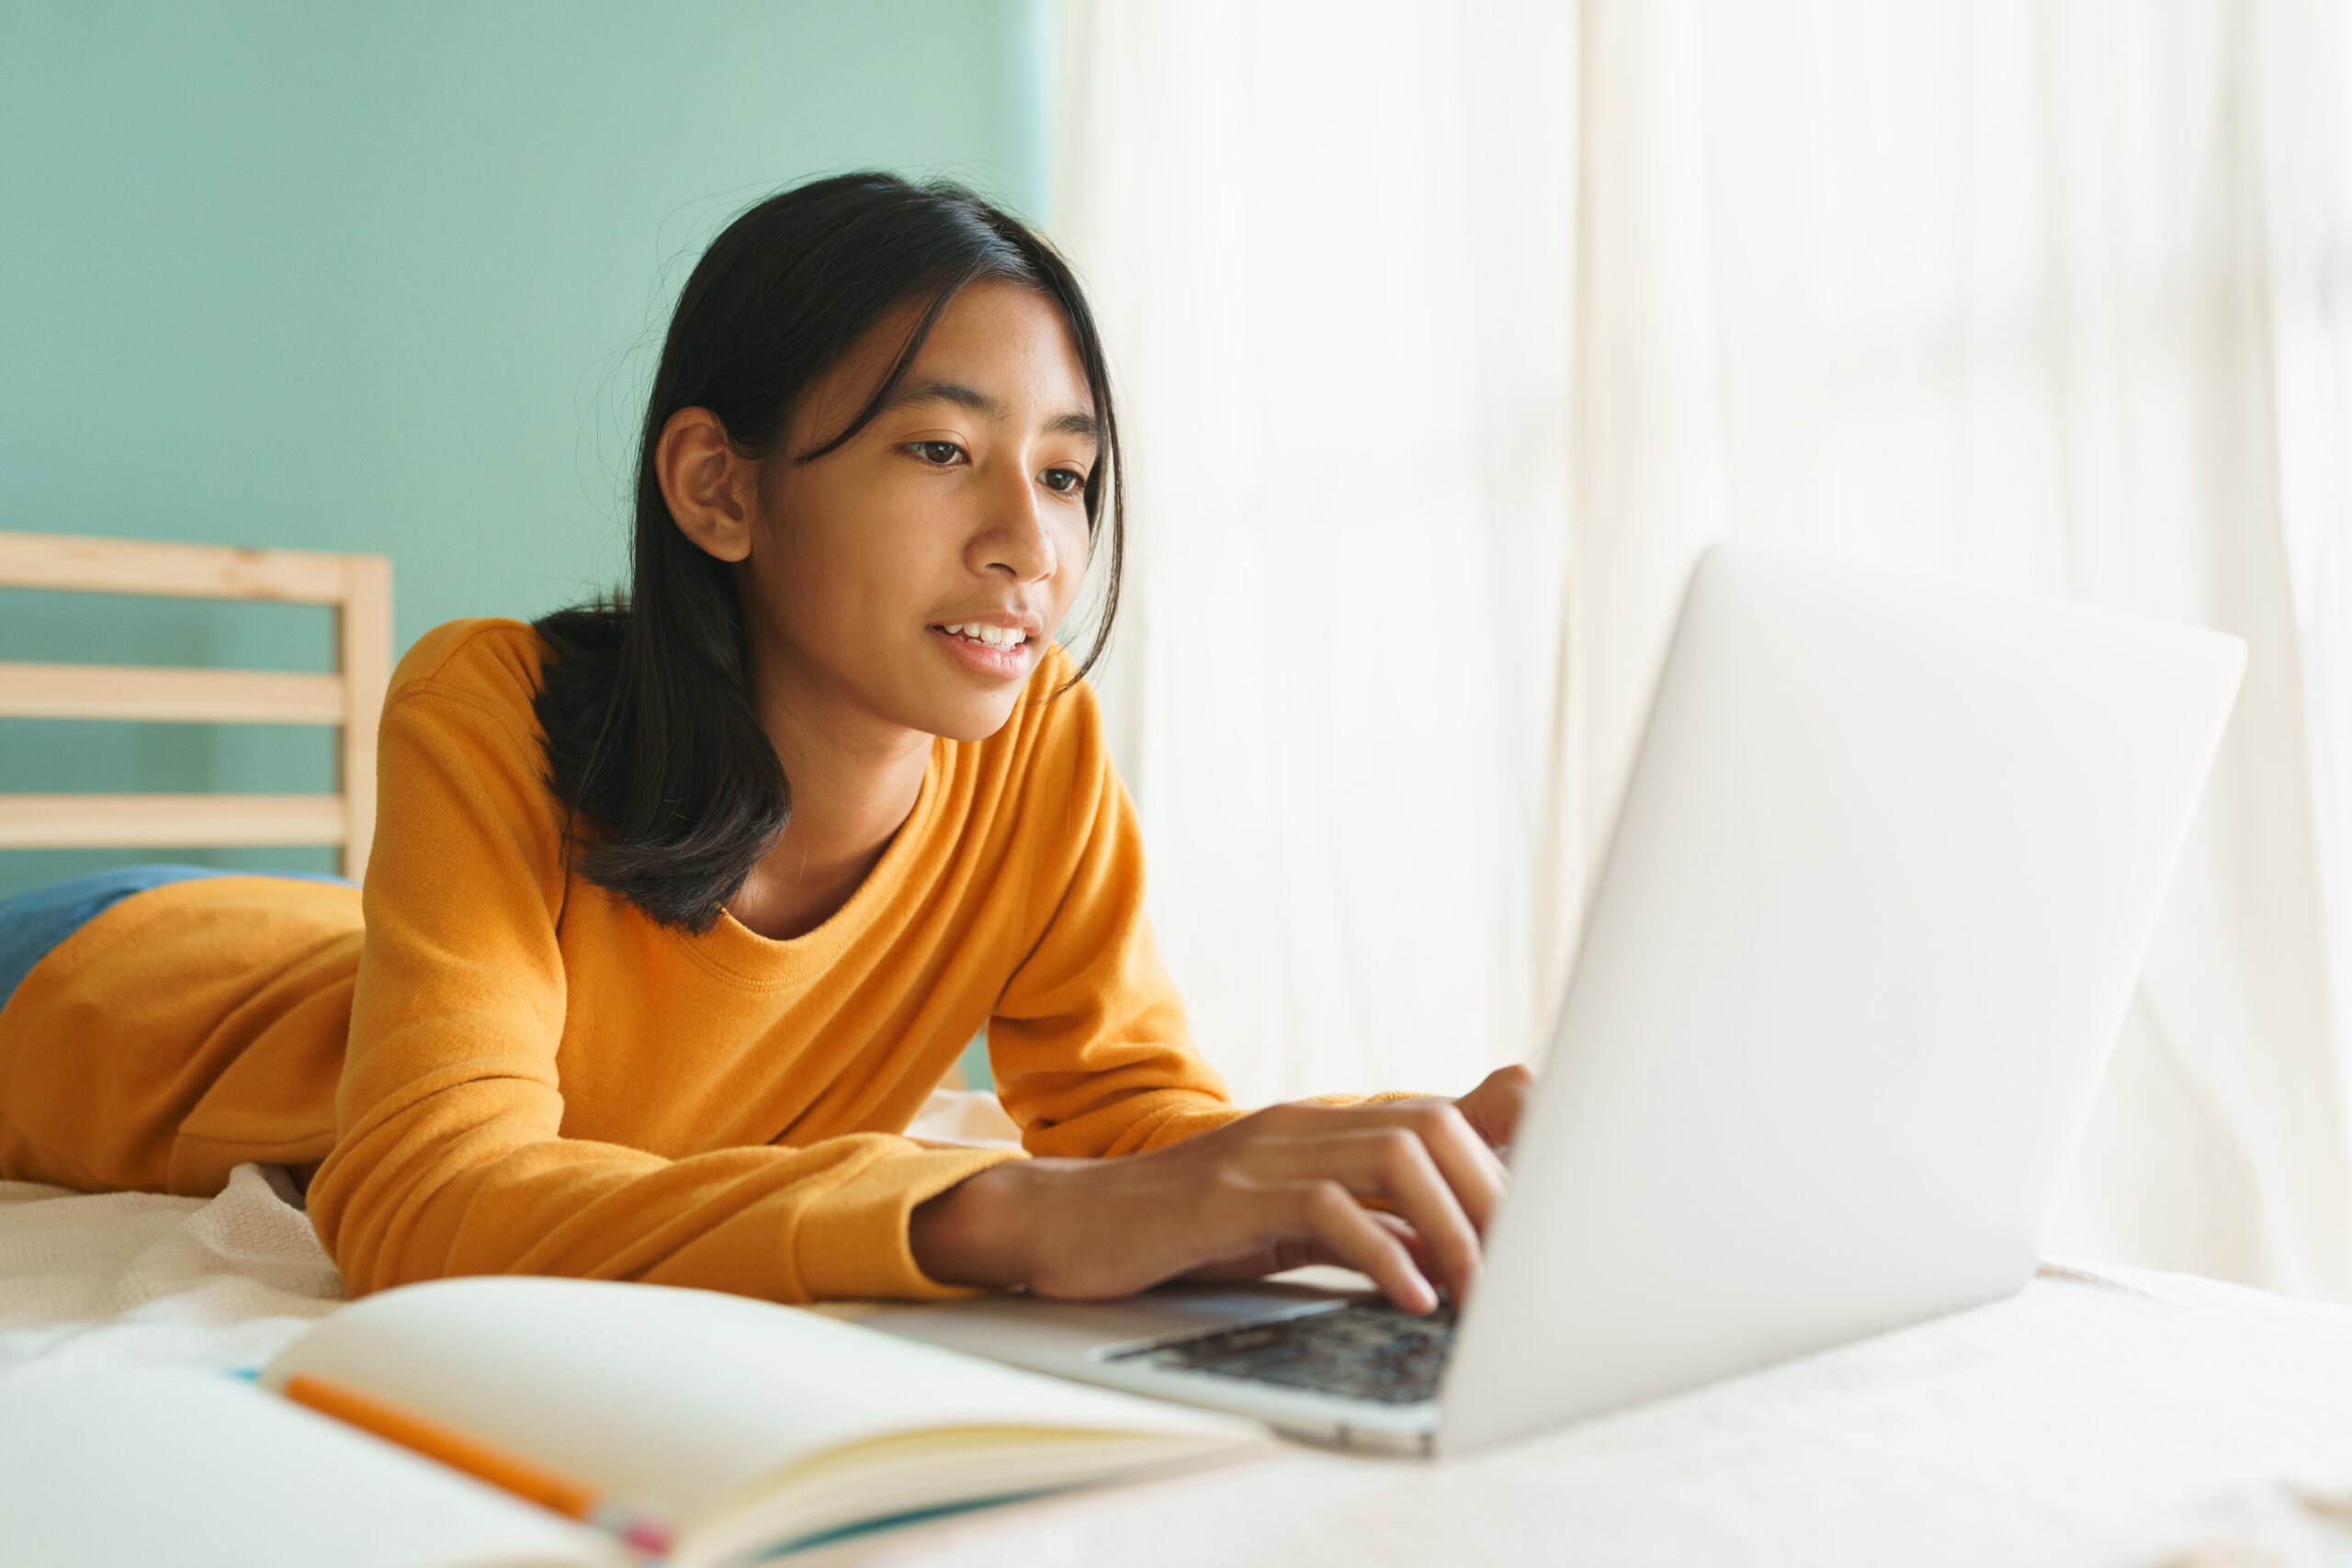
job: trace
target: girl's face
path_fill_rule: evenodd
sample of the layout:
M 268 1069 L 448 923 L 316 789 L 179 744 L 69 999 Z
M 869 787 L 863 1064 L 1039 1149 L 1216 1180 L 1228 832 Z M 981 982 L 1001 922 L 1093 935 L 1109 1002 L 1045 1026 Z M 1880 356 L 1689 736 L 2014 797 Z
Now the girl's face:
M 767 474 L 762 518 L 738 572 L 762 680 L 796 710 L 869 716 L 905 729 L 973 741 L 999 730 L 1077 592 L 1089 558 L 1084 488 L 1098 458 L 1093 406 L 1081 361 L 1058 308 L 1048 297 L 999 279 L 967 285 L 944 311 L 888 406 L 852 442 L 809 464 L 783 461 L 841 431 L 878 384 L 918 314 L 910 306 L 883 322 L 808 393 Z

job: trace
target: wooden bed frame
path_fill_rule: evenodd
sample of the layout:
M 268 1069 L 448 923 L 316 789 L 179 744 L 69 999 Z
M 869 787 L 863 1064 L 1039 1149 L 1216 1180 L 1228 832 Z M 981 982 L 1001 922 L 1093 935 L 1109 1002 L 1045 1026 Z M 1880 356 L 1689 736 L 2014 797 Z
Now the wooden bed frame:
M 0 661 L 0 717 L 327 725 L 339 728 L 337 790 L 331 795 L 0 795 L 0 849 L 339 845 L 343 875 L 359 881 L 367 865 L 374 818 L 376 727 L 392 662 L 390 561 L 386 556 L 261 549 L 0 531 L 0 588 L 326 604 L 334 608 L 339 670 L 333 674 Z

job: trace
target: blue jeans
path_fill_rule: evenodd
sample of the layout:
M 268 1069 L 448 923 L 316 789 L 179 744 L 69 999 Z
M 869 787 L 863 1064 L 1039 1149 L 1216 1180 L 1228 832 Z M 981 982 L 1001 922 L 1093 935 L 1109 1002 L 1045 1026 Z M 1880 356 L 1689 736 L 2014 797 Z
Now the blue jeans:
M 141 863 L 99 871 L 67 879 L 0 901 L 0 1007 L 36 963 L 96 915 L 129 895 L 165 884 L 206 876 L 266 874 L 353 886 L 347 879 L 328 874 L 288 872 L 252 873 L 173 863 Z

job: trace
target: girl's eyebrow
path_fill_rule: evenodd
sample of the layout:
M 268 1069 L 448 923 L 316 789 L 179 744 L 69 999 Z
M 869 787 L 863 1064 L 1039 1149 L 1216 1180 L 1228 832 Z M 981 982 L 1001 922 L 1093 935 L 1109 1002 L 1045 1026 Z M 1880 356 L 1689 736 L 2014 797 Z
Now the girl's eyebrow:
M 1011 414 L 1001 400 L 962 384 L 932 378 L 905 383 L 886 400 L 877 413 L 928 401 L 947 401 L 977 412 L 996 423 L 1007 423 Z M 1048 434 L 1069 434 L 1100 443 L 1100 427 L 1092 413 L 1070 410 L 1052 417 L 1044 427 Z

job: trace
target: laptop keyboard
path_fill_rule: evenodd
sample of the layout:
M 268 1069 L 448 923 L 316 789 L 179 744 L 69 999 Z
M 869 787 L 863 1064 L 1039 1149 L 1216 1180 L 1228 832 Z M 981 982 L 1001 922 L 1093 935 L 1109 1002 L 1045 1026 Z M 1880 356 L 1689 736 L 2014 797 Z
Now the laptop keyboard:
M 1426 1316 L 1410 1314 L 1384 1301 L 1362 1301 L 1324 1312 L 1243 1325 L 1120 1352 L 1111 1359 L 1141 1359 L 1153 1366 L 1267 1382 L 1401 1405 L 1433 1399 L 1454 1325 L 1455 1308 L 1448 1302 Z

